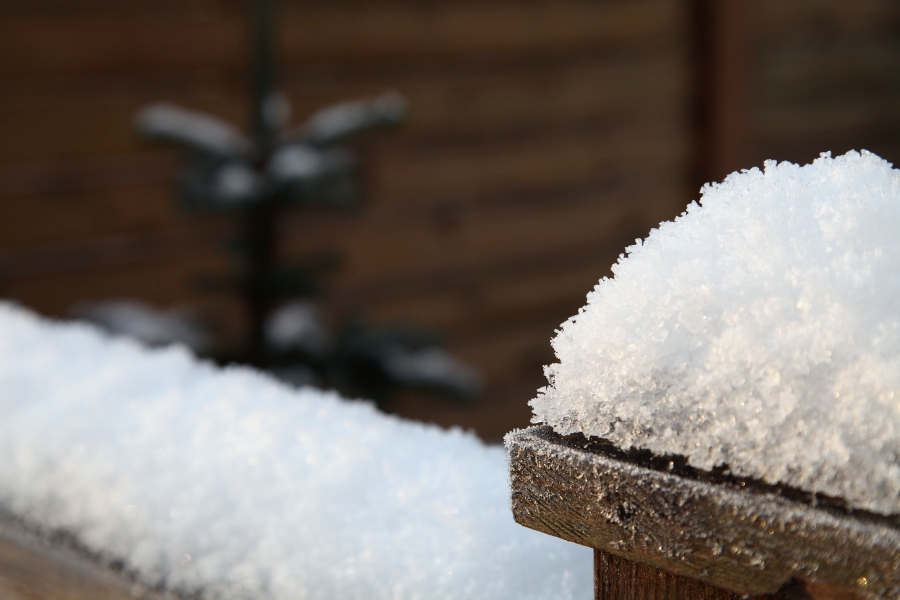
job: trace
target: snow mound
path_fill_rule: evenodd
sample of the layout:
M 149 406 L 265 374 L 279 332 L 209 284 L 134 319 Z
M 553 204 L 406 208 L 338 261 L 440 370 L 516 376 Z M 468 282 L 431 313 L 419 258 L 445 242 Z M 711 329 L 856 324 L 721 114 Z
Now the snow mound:
M 152 351 L 124 338 L 112 339 L 87 324 L 51 323 L 17 307 L 0 303 L 0 507 L 41 528 L 70 532 L 89 550 L 108 560 L 120 560 L 145 583 L 210 598 L 333 599 L 564 599 L 589 597 L 591 588 L 591 551 L 515 525 L 509 509 L 504 449 L 484 445 L 472 435 L 385 416 L 369 405 L 310 389 L 296 391 L 248 368 L 219 368 L 199 362 L 180 346 Z
M 552 343 L 560 363 L 545 368 L 549 383 L 532 402 L 535 422 L 544 422 L 563 435 L 576 432 L 607 438 L 619 446 L 687 456 L 692 465 L 706 470 L 725 464 L 733 473 L 842 498 L 856 507 L 887 514 L 900 513 L 900 170 L 865 150 L 833 158 L 828 153 L 807 166 L 767 161 L 764 168 L 730 174 L 723 183 L 703 186 L 701 204 L 692 203 L 680 217 L 653 230 L 646 240 L 636 242 L 589 295 L 587 305 L 561 327 Z

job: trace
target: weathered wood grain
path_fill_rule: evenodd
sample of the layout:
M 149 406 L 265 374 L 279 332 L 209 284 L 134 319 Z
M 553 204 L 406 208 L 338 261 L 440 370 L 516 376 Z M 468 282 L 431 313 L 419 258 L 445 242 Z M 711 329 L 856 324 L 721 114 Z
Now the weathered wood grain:
M 595 600 L 864 600 L 859 594 L 832 586 L 791 579 L 776 594 L 754 595 L 738 594 L 696 579 L 679 575 L 638 562 L 632 561 L 595 548 L 594 568 L 595 572 Z
M 740 595 L 708 585 L 698 580 L 670 573 L 645 564 L 628 560 L 601 550 L 595 550 L 594 570 L 595 574 L 595 600 L 739 600 Z
M 792 493 L 756 485 L 752 481 L 709 482 L 700 475 L 678 475 L 655 463 L 640 464 L 623 453 L 614 453 L 557 436 L 549 427 L 534 427 L 508 435 L 512 507 L 515 518 L 522 525 L 678 575 L 688 577 L 741 594 L 774 594 L 801 583 L 807 598 L 900 598 L 900 527 L 896 519 L 840 510 L 834 506 L 812 505 L 794 498 Z M 675 460 L 662 462 L 676 469 Z

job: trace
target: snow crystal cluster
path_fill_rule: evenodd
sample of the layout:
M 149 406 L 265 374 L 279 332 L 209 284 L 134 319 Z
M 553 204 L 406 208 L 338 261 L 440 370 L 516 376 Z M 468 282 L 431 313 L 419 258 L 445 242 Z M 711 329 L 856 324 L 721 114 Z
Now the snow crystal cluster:
M 614 279 L 603 279 L 588 296 L 588 304 L 561 327 L 552 343 L 560 363 L 545 368 L 549 383 L 532 402 L 536 422 L 545 422 L 562 434 L 577 432 L 607 438 L 619 446 L 687 456 L 691 464 L 704 470 L 725 464 L 733 473 L 840 498 L 859 508 L 887 514 L 900 513 L 900 170 L 865 150 L 833 158 L 828 153 L 807 166 L 768 161 L 763 168 L 731 174 L 722 183 L 704 186 L 700 204 L 693 203 L 675 222 L 667 222 L 627 250 L 614 267 Z
M 150 350 L 122 337 L 114 339 L 86 324 L 51 323 L 17 307 L 0 303 L 0 508 L 39 528 L 69 532 L 92 553 L 121 562 L 143 582 L 210 598 L 298 599 L 564 599 L 589 597 L 591 586 L 591 550 L 517 526 L 509 510 L 504 451 L 457 430 L 445 430 L 380 414 L 371 405 L 308 389 L 296 391 L 248 368 L 220 368 L 198 361 L 181 347 Z

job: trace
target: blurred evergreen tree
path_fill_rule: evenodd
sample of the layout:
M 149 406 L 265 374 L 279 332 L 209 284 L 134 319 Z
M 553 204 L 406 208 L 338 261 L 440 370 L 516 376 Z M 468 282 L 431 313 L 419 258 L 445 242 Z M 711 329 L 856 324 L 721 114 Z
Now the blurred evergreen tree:
M 290 266 L 276 261 L 276 224 L 284 211 L 319 206 L 352 206 L 360 201 L 356 158 L 343 143 L 364 132 L 400 124 L 407 110 L 402 96 L 390 92 L 372 100 L 343 102 L 314 113 L 301 128 L 289 129 L 290 105 L 276 87 L 273 25 L 275 0 L 257 0 L 253 5 L 253 130 L 250 136 L 214 116 L 163 103 L 145 107 L 136 118 L 139 132 L 147 138 L 174 143 L 186 150 L 187 164 L 180 178 L 178 194 L 181 204 L 191 212 L 232 214 L 243 223 L 241 236 L 234 245 L 241 257 L 239 276 L 208 279 L 207 285 L 241 294 L 249 319 L 249 337 L 243 345 L 217 357 L 221 362 L 241 361 L 266 369 L 291 382 L 336 388 L 347 396 L 371 398 L 384 408 L 395 389 L 406 386 L 429 388 L 464 398 L 474 397 L 480 386 L 477 374 L 441 349 L 438 336 L 413 327 L 370 328 L 358 318 L 346 318 L 336 332 L 325 326 L 315 301 L 323 274 L 336 260 L 327 254 L 311 257 Z

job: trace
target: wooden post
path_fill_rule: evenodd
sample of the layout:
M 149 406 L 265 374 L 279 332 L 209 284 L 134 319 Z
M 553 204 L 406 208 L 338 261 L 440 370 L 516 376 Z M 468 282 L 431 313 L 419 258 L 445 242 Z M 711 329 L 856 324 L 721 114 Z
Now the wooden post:
M 741 596 L 698 580 L 674 574 L 639 562 L 635 562 L 615 555 L 600 549 L 594 549 L 595 600 L 739 600 Z
M 517 523 L 597 550 L 595 598 L 605 600 L 729 600 L 738 598 L 828 600 L 861 600 L 867 598 L 900 598 L 900 519 L 845 509 L 840 502 L 750 480 L 697 471 L 677 457 L 654 457 L 644 452 L 624 453 L 601 441 L 555 435 L 549 427 L 533 427 L 508 436 L 512 508 Z
M 752 36 L 752 12 L 747 0 L 691 0 L 694 74 L 694 88 L 695 172 L 692 183 L 694 193 L 705 182 L 720 181 L 728 174 L 736 170 L 753 166 L 746 164 L 748 135 L 748 106 L 750 47 Z

